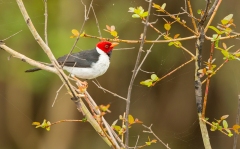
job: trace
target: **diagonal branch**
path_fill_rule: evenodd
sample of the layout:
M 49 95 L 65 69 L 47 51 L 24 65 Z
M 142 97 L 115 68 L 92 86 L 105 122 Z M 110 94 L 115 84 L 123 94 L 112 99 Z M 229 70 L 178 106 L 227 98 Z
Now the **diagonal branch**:
M 7 52 L 8 53 L 9 53 L 14 57 L 20 59 L 22 61 L 27 63 L 31 65 L 42 69 L 56 74 L 58 73 L 56 69 L 52 67 L 50 67 L 34 60 L 29 58 L 22 54 L 15 51 L 4 44 L 5 43 L 0 42 L 0 48 Z
M 223 0 L 215 0 L 214 4 L 213 5 L 209 11 L 208 17 L 209 16 L 211 16 L 204 30 L 205 34 L 207 32 L 208 28 L 212 22 L 213 18 L 214 18 L 219 7 L 222 1 Z
M 71 83 L 69 82 L 68 78 L 63 71 L 59 65 L 49 47 L 45 44 L 43 40 L 38 33 L 35 28 L 26 10 L 22 1 L 23 0 L 16 0 L 16 1 L 23 16 L 25 21 L 26 21 L 28 27 L 35 39 L 47 55 L 54 66 L 54 68 L 52 68 L 62 81 L 67 89 L 69 93 L 72 97 L 71 99 L 75 104 L 78 110 L 82 112 L 86 117 L 88 121 L 98 133 L 102 138 L 109 146 L 114 148 L 119 147 L 117 144 L 113 144 L 111 139 L 110 141 L 107 136 L 103 135 L 102 136 L 104 130 L 101 127 L 97 122 L 95 118 L 91 115 L 91 113 L 88 109 L 84 103 L 80 97 L 79 99 L 79 97 Z M 2 48 L 6 48 L 3 42 L 0 42 L 1 49 Z M 27 59 L 29 63 L 31 62 L 30 59 Z

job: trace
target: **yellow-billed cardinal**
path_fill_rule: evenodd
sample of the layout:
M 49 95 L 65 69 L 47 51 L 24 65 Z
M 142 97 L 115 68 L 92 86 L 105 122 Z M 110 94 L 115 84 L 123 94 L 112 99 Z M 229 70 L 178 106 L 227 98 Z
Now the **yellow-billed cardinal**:
M 69 56 L 65 55 L 57 59 L 58 63 L 61 65 L 63 65 L 63 69 L 74 75 L 79 78 L 84 79 L 93 79 L 104 74 L 107 70 L 110 64 L 110 57 L 114 46 L 118 45 L 118 43 L 113 43 L 106 41 L 102 41 L 98 43 L 97 42 L 96 48 L 95 48 L 91 50 L 87 50 L 76 53 L 70 54 Z M 37 71 L 42 69 L 38 68 L 34 68 L 32 69 L 27 70 L 24 72 L 32 72 Z

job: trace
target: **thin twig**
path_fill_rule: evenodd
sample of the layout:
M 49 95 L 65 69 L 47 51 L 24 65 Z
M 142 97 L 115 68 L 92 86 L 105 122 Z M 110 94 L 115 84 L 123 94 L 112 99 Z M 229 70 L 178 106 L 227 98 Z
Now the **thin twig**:
M 148 49 L 146 54 L 145 55 L 143 59 L 136 70 L 135 69 L 136 73 L 138 73 L 138 72 L 145 61 L 147 57 L 150 53 L 152 48 L 153 48 L 154 44 L 154 42 L 149 49 Z M 159 35 L 156 40 L 157 40 L 161 37 L 163 36 L 161 35 Z
M 57 98 L 60 91 L 64 85 L 63 83 L 57 91 L 56 90 L 56 95 L 54 100 L 52 104 L 52 108 L 53 107 Z
M 128 50 L 135 49 L 135 47 L 131 47 L 129 48 L 117 48 L 115 49 L 114 47 L 114 51 L 119 50 L 119 51 L 124 50 Z
M 98 28 L 99 36 L 102 37 L 102 36 L 99 24 L 97 17 L 94 10 L 93 6 L 91 5 L 92 10 L 94 15 L 97 27 Z
M 169 17 L 173 19 L 184 27 L 195 35 L 198 36 L 198 35 L 199 34 L 190 28 L 183 22 L 173 15 L 172 15 L 168 12 L 165 10 L 161 10 L 168 15 L 169 15 Z
M 222 1 L 223 0 L 215 0 L 214 4 L 213 5 L 209 11 L 210 14 L 207 14 L 211 16 L 206 26 L 205 27 L 204 32 L 206 33 L 208 29 L 208 28 L 212 22 L 213 18 L 214 18 L 219 7 Z
M 83 29 L 83 27 L 84 27 L 87 20 L 88 20 L 88 16 L 92 5 L 93 0 L 91 2 L 87 13 L 87 9 L 85 4 L 84 4 L 82 0 L 81 0 L 82 4 L 83 4 L 85 9 L 84 10 L 85 14 L 84 15 L 84 21 L 79 32 L 82 33 Z M 80 35 L 82 34 L 79 34 L 74 43 L 65 60 L 62 64 L 62 68 L 63 67 L 66 61 L 70 55 L 73 51 L 77 44 L 80 38 Z
M 45 21 L 44 25 L 45 25 L 44 30 L 45 42 L 47 46 L 48 44 L 48 37 L 47 32 L 48 18 L 48 13 L 47 0 L 44 0 L 45 11 L 44 15 L 45 17 Z
M 211 123 L 207 121 L 203 118 L 200 118 L 200 121 L 204 121 L 203 122 L 208 124 L 209 125 L 213 127 L 218 127 L 216 126 L 215 126 Z M 224 132 L 222 128 L 222 130 L 220 129 L 218 129 L 219 131 L 228 136 L 228 133 Z M 208 136 L 207 136 L 208 138 L 210 137 Z
M 139 70 L 139 71 L 143 71 L 141 72 L 152 74 L 156 72 L 151 72 L 140 69 Z
M 195 55 L 187 49 L 181 45 L 179 47 L 192 56 L 192 58 L 195 58 Z
M 152 86 L 153 86 L 158 82 L 164 79 L 168 76 L 169 76 L 175 72 L 180 69 L 194 60 L 193 58 L 188 61 L 182 64 L 170 72 L 163 76 L 164 77 L 159 78 L 159 80 L 153 83 Z
M 5 41 L 14 36 L 23 31 L 21 30 L 8 37 L 2 40 L 0 40 L 1 42 Z
M 126 101 L 127 101 L 127 99 L 121 96 L 106 89 L 101 86 L 100 86 L 94 81 L 92 81 L 98 88 L 103 90 L 113 95 L 114 96 L 115 96 Z
M 141 125 L 144 127 L 148 129 L 150 131 L 144 131 L 142 132 L 149 133 L 153 134 L 154 137 L 168 149 L 172 149 L 167 145 L 169 144 L 166 144 L 153 132 L 151 126 L 152 128 L 152 124 L 148 127 L 145 125 Z
M 179 12 L 179 13 L 167 15 L 163 15 L 153 14 L 156 16 L 164 17 L 172 15 L 177 16 L 184 14 L 186 14 L 186 12 Z
M 115 39 L 106 38 L 102 38 L 97 36 L 89 35 L 85 33 L 84 36 L 84 37 L 93 38 L 101 40 L 104 40 L 114 42 L 119 42 L 128 43 L 132 44 L 141 43 L 141 40 L 131 40 L 125 39 L 127 40 L 122 39 L 118 39 L 114 38 Z M 199 37 L 194 35 L 192 36 L 181 38 L 174 39 L 164 40 L 157 40 L 159 41 L 151 40 L 144 40 L 144 43 L 166 43 L 179 41 L 183 41 L 193 39 L 195 39 Z M 156 30 L 154 30 L 160 34 L 163 34 L 160 31 Z M 210 40 L 213 38 L 209 37 L 205 37 Z M 150 27 L 153 25 L 149 25 Z M 232 38 L 234 38 L 233 36 Z M 239 35 L 240 37 L 240 34 Z
M 234 38 L 240 37 L 240 34 L 235 34 L 237 35 L 233 35 L 224 37 L 220 37 L 219 40 L 224 40 Z M 205 39 L 210 40 L 214 39 L 205 35 Z
M 64 122 L 83 122 L 83 120 L 61 120 L 53 123 L 52 122 L 50 126 Z
M 138 72 L 136 71 L 139 65 L 142 51 L 143 50 L 144 40 L 146 38 L 143 38 L 142 37 L 141 42 L 138 54 L 135 65 L 131 80 L 130 79 L 130 84 L 129 84 L 127 97 L 126 108 L 126 119 L 125 117 L 126 123 L 126 128 L 125 139 L 125 143 L 126 149 L 128 149 L 129 139 L 129 126 L 128 117 L 130 108 L 130 104 L 132 89 L 135 78 Z M 146 37 L 146 35 L 149 19 L 150 14 L 152 5 L 152 0 L 149 0 L 148 13 L 149 15 L 147 16 L 146 23 L 144 26 L 143 37 Z
M 137 146 L 140 136 L 138 135 L 135 145 L 134 149 L 137 149 Z
M 123 143 L 124 141 L 124 132 L 121 136 L 121 139 Z M 126 126 L 125 125 L 125 120 L 123 119 L 122 122 L 122 127 Z M 126 116 L 126 113 L 124 111 L 123 116 L 123 118 L 127 117 Z
M 239 125 L 240 111 L 240 95 L 238 95 L 238 109 L 237 107 L 238 110 L 236 118 L 236 125 Z M 234 136 L 234 138 L 233 149 L 237 149 L 238 136 L 239 135 L 235 133 Z
M 187 4 L 189 9 L 190 16 L 193 16 L 193 13 L 191 4 L 190 0 L 187 0 Z M 193 26 L 196 33 L 197 32 L 198 32 L 195 20 L 193 17 L 191 17 Z M 186 11 L 187 11 L 187 10 L 186 9 Z
M 210 76 L 211 78 L 215 73 L 216 75 L 217 71 L 221 69 L 224 65 L 225 64 L 230 61 L 228 60 L 230 59 L 227 59 L 220 65 L 219 66 Z M 203 81 L 202 82 L 203 85 L 205 83 L 207 79 L 206 79 Z M 233 53 L 238 53 L 240 50 L 238 50 Z
M 240 33 L 236 32 L 233 30 L 230 32 L 230 34 L 239 35 Z M 223 25 L 219 24 L 218 24 L 217 28 L 223 30 L 225 30 L 225 28 L 221 27 Z
M 192 20 L 193 19 L 197 21 L 199 21 L 201 20 L 195 17 L 189 13 L 184 9 L 182 7 L 180 8 L 188 14 L 188 18 L 189 16 Z
M 207 99 L 209 90 L 210 78 L 211 78 L 210 73 L 207 78 L 207 81 L 205 89 L 204 99 L 203 103 L 202 118 L 206 117 L 205 116 L 206 109 L 207 103 Z M 212 42 L 211 45 L 210 57 L 208 63 L 208 68 L 210 71 L 212 66 L 213 54 L 214 50 L 215 42 Z

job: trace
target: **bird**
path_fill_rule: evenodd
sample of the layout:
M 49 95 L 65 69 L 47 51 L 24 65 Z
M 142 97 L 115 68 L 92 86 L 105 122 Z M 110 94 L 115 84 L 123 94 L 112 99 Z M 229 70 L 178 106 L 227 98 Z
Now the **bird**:
M 75 53 L 73 53 L 69 55 L 68 54 L 58 58 L 57 61 L 62 68 L 71 74 L 81 79 L 85 79 L 87 80 L 96 78 L 102 75 L 106 72 L 109 67 L 110 63 L 110 58 L 114 47 L 120 43 L 105 41 L 101 41 L 96 44 L 96 47 L 90 50 L 86 50 Z M 34 72 L 42 69 L 38 68 L 33 68 L 25 71 L 26 72 Z

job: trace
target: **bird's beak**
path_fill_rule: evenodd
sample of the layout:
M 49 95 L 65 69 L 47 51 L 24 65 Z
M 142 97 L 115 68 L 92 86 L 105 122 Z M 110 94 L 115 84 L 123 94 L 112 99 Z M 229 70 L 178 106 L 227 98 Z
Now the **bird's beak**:
M 113 42 L 110 47 L 112 47 L 112 48 L 119 44 L 120 43 Z

